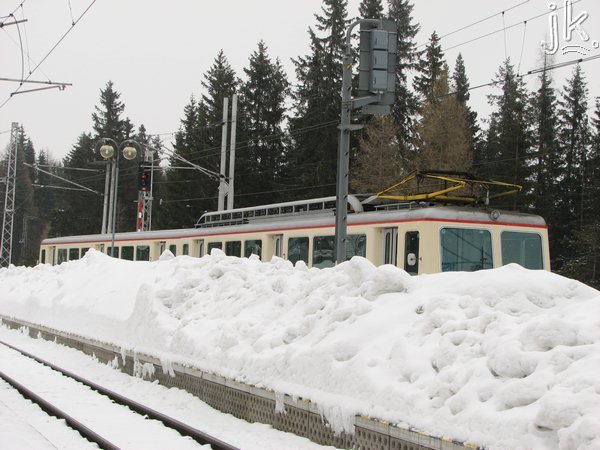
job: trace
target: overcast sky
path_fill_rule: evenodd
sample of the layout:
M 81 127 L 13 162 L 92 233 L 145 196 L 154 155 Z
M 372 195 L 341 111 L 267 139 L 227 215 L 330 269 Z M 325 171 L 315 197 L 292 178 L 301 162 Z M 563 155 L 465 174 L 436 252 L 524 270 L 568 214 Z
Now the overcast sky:
M 62 91 L 55 89 L 10 96 L 19 83 L 0 82 L 0 150 L 7 146 L 12 121 L 22 124 L 37 150 L 45 149 L 55 158 L 61 158 L 68 153 L 80 134 L 92 130 L 91 114 L 99 101 L 100 90 L 111 80 L 125 105 L 125 115 L 137 126 L 143 123 L 150 134 L 161 134 L 166 144 L 172 142 L 169 133 L 175 132 L 191 95 L 200 95 L 202 78 L 221 48 L 239 77 L 261 38 L 266 42 L 271 56 L 280 58 L 291 80 L 295 74 L 291 58 L 308 53 L 308 27 L 315 25 L 314 14 L 320 11 L 322 0 L 221 0 L 217 1 L 179 0 L 169 1 L 97 0 L 71 31 L 31 76 L 31 80 L 48 80 L 73 84 Z M 505 57 L 510 57 L 521 74 L 540 67 L 541 41 L 549 35 L 550 2 L 546 0 L 419 0 L 415 5 L 413 19 L 422 27 L 416 42 L 423 45 L 434 30 L 441 36 L 466 28 L 441 39 L 451 69 L 459 52 L 463 55 L 472 87 L 490 82 Z M 0 7 L 0 17 L 15 11 L 16 19 L 28 19 L 25 24 L 0 28 L 0 78 L 20 78 L 22 67 L 18 30 L 23 43 L 25 76 L 36 67 L 93 0 L 24 0 L 22 9 L 18 7 L 22 0 L 4 0 Z M 583 43 L 576 31 L 568 43 L 563 36 L 564 8 L 557 12 L 561 45 L 583 45 L 589 49 L 587 56 L 600 55 L 600 2 L 596 0 L 580 0 L 573 5 L 573 17 L 585 11 L 590 15 L 582 24 L 590 39 Z M 582 64 L 590 92 L 590 108 L 595 97 L 600 95 L 600 58 Z M 485 117 L 489 112 L 486 96 L 496 91 L 492 86 L 472 90 L 471 105 Z M 573 70 L 572 66 L 552 71 L 557 86 L 561 86 Z M 582 58 L 577 52 L 563 55 L 560 49 L 555 56 L 555 63 Z M 357 17 L 360 0 L 349 0 L 349 16 Z M 534 88 L 536 78 L 530 75 L 526 80 Z M 564 0 L 555 0 L 559 8 L 564 7 Z M 22 90 L 40 87 L 27 84 Z M 487 37 L 466 42 L 498 30 Z

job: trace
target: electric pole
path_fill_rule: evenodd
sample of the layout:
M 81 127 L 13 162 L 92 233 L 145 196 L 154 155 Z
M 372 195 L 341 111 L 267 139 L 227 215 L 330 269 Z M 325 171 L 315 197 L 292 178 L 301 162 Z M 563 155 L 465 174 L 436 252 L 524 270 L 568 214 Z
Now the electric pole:
M 18 123 L 12 122 L 11 135 L 9 147 L 7 170 L 6 177 L 2 179 L 5 184 L 4 208 L 3 212 L 2 231 L 0 250 L 0 267 L 7 267 L 11 264 L 12 252 L 13 229 L 15 210 L 16 176 L 18 145 Z

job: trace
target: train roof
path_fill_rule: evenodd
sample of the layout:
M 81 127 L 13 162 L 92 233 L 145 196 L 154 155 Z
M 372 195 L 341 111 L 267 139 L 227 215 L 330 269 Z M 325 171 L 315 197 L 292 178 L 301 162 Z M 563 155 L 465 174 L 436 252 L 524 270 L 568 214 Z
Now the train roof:
M 498 224 L 532 227 L 537 228 L 546 228 L 546 222 L 541 216 L 519 212 L 456 206 L 424 205 L 398 205 L 395 209 L 393 204 L 384 209 L 348 214 L 348 222 L 349 226 L 363 224 L 381 224 L 408 221 L 437 221 L 461 223 Z M 163 230 L 157 230 L 142 232 L 123 232 L 115 234 L 115 241 L 138 240 L 155 240 L 179 238 L 188 238 L 256 232 L 273 232 L 297 228 L 328 227 L 336 225 L 334 211 L 328 210 L 320 213 L 266 218 L 259 220 L 250 220 L 246 223 L 233 225 L 205 228 L 198 228 Z M 44 239 L 41 244 L 45 245 L 107 241 L 111 241 L 112 237 L 111 233 L 100 234 L 71 236 Z

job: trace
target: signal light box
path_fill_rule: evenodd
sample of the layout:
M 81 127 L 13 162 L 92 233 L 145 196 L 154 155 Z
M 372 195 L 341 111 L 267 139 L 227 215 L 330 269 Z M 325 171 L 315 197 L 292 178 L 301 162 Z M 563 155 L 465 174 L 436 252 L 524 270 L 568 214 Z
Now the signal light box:
M 397 41 L 397 23 L 390 20 L 381 20 L 379 26 L 372 23 L 360 23 L 360 47 L 359 76 L 358 97 L 366 97 L 377 93 L 380 97 L 379 101 L 363 107 L 363 111 L 371 106 L 386 106 L 393 105 L 395 101 L 396 65 Z

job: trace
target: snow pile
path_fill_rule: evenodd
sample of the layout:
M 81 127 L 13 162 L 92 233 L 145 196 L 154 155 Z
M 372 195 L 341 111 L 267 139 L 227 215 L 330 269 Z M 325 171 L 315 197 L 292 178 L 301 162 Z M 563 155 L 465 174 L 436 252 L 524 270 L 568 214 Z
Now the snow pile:
M 578 282 L 543 271 L 529 271 L 515 265 L 474 273 L 448 273 L 413 277 L 392 266 L 376 267 L 360 257 L 330 269 L 313 269 L 276 258 L 266 264 L 253 257 L 248 259 L 228 257 L 218 250 L 201 259 L 165 255 L 155 263 L 119 261 L 92 250 L 81 260 L 54 266 L 0 269 L 0 313 L 107 341 L 135 350 L 157 354 L 167 367 L 172 361 L 185 362 L 228 377 L 315 401 L 337 430 L 350 430 L 354 414 L 366 414 L 397 423 L 402 421 L 432 434 L 449 436 L 494 448 L 600 448 L 600 293 Z

